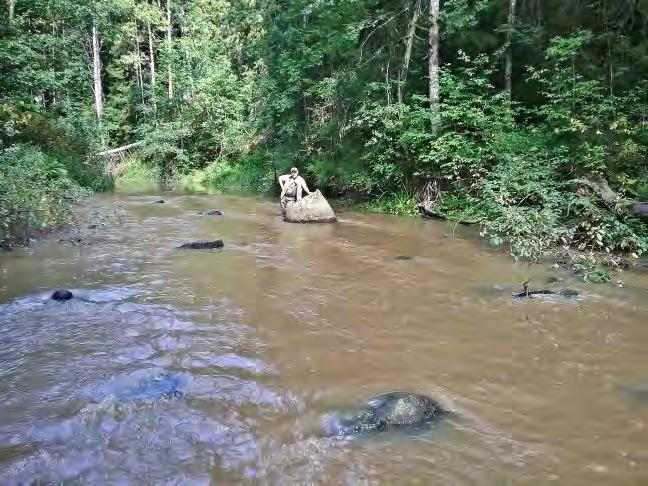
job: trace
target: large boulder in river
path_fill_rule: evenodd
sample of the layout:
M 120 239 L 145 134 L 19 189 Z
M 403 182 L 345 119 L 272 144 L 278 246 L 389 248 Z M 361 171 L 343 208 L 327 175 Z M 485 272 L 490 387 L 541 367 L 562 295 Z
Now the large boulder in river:
M 296 223 L 327 223 L 336 222 L 336 217 L 334 211 L 319 190 L 315 191 L 296 202 L 287 206 L 284 221 Z
M 378 395 L 367 400 L 364 405 L 347 414 L 335 413 L 325 424 L 325 431 L 327 436 L 346 436 L 369 432 L 382 431 L 391 429 L 410 428 L 420 427 L 434 422 L 450 412 L 445 410 L 434 400 L 424 395 L 402 392 L 391 392 Z

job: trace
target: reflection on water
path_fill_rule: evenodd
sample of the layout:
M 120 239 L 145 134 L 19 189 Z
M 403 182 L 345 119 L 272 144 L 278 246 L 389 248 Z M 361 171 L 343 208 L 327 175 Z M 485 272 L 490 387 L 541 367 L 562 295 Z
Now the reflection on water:
M 647 405 L 643 395 L 648 386 L 646 274 L 625 275 L 626 288 L 587 286 L 548 268 L 512 264 L 507 256 L 484 247 L 468 230 L 443 223 L 343 213 L 337 225 L 291 225 L 282 223 L 275 204 L 236 196 L 198 196 L 164 192 L 165 204 L 155 204 L 161 195 L 106 195 L 93 199 L 87 212 L 118 211 L 118 220 L 92 228 L 83 246 L 44 240 L 32 248 L 0 254 L 0 484 L 39 482 L 125 483 L 296 482 L 350 483 L 367 482 L 439 484 L 640 484 L 648 481 Z M 430 395 L 455 413 L 435 426 L 415 433 L 388 432 L 358 437 L 325 437 L 323 427 L 332 412 L 349 409 L 366 397 L 396 389 Z M 579 289 L 579 298 L 511 299 L 528 277 L 539 283 L 560 276 L 560 286 Z M 186 241 L 224 239 L 224 250 L 176 251 Z M 48 299 L 54 288 L 70 288 L 76 297 L 66 303 Z M 222 210 L 224 216 L 206 217 L 200 211 Z

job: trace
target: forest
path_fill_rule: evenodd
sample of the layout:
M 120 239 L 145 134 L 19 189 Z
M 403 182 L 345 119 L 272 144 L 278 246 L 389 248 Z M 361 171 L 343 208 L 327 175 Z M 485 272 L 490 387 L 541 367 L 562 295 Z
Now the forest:
M 276 175 L 296 164 L 309 182 L 330 197 L 355 201 L 367 209 L 415 216 L 421 211 L 451 220 L 475 222 L 488 243 L 506 248 L 517 259 L 537 259 L 557 249 L 581 256 L 597 253 L 637 257 L 648 250 L 648 224 L 632 211 L 634 203 L 648 200 L 648 0 L 95 0 L 5 0 L 0 28 L 0 242 L 7 246 L 70 220 L 70 207 L 92 191 L 111 190 L 117 177 L 195 183 L 258 193 L 276 193 Z

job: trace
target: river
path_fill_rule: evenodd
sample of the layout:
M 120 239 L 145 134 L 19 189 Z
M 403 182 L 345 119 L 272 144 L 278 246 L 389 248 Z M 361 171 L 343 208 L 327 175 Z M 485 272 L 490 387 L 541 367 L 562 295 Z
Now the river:
M 23 249 L 0 253 L 0 483 L 288 484 L 292 483 L 493 485 L 510 484 L 629 485 L 648 484 L 648 328 L 648 274 L 625 272 L 624 285 L 587 285 L 546 265 L 514 264 L 505 253 L 488 248 L 469 227 L 341 211 L 338 225 L 293 225 L 281 222 L 276 203 L 246 197 L 165 192 L 156 195 L 119 192 L 92 197 L 81 212 L 101 219 L 88 230 L 88 245 L 75 245 L 49 238 Z M 395 389 L 427 394 L 457 413 L 419 434 L 396 432 L 348 438 L 326 438 L 322 433 L 322 422 L 332 411 L 350 407 L 366 397 Z M 534 287 L 542 287 L 551 275 L 567 279 L 562 285 L 580 290 L 579 298 L 512 299 L 511 293 L 531 276 Z M 175 249 L 187 240 L 223 238 L 223 250 L 196 251 Z M 64 303 L 47 300 L 53 288 L 70 288 L 77 298 Z M 224 216 L 203 216 L 198 211 L 220 209 Z

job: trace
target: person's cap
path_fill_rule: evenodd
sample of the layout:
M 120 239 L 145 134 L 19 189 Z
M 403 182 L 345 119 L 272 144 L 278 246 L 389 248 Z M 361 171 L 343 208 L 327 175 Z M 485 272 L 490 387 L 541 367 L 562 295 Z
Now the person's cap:
M 298 169 L 296 167 L 292 167 L 294 168 L 291 168 L 290 172 L 292 173 L 294 172 L 298 172 Z

